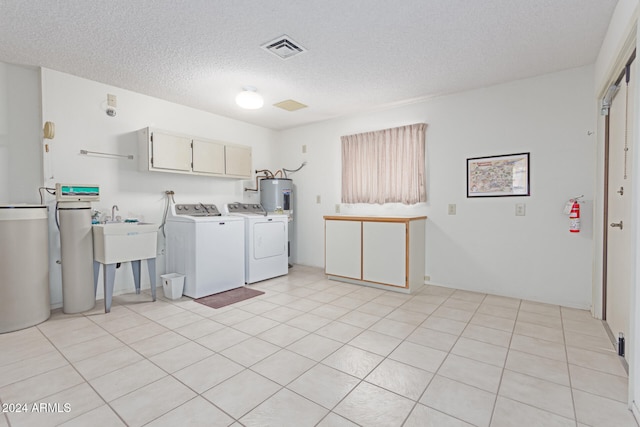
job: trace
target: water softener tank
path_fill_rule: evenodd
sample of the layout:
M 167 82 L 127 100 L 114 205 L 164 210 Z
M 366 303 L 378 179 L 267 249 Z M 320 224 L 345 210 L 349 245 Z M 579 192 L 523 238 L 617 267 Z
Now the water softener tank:
M 0 333 L 9 332 L 29 327 L 47 320 L 50 316 L 50 304 L 47 207 L 40 205 L 9 205 L 0 207 L 0 275 Z
M 94 308 L 96 302 L 95 297 L 93 251 L 93 240 L 91 218 L 91 202 L 83 201 L 76 202 L 66 201 L 58 203 L 58 211 L 60 231 L 63 302 L 63 312 L 67 314 L 80 313 Z
M 265 178 L 260 181 L 260 202 L 266 212 L 279 212 L 286 213 L 289 219 L 288 230 L 288 255 L 289 263 L 291 266 L 292 260 L 291 255 L 292 251 L 293 231 L 294 228 L 293 223 L 294 218 L 293 213 L 293 180 L 286 178 L 282 179 L 274 178 Z

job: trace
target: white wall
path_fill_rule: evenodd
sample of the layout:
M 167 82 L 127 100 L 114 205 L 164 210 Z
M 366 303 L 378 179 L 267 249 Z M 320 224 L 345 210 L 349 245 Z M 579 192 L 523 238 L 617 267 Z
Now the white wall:
M 0 62 L 0 204 L 28 203 L 33 204 L 39 203 L 38 189 L 42 181 L 42 165 L 41 142 L 42 138 L 40 110 L 40 75 L 39 70 Z
M 45 183 L 46 187 L 54 187 L 55 183 L 98 184 L 101 190 L 101 200 L 93 204 L 94 208 L 110 214 L 112 205 L 118 205 L 122 218 L 133 217 L 150 222 L 161 223 L 165 204 L 164 190 L 174 190 L 176 203 L 212 202 L 221 208 L 224 203 L 243 200 L 254 200 L 255 196 L 243 191 L 244 186 L 253 186 L 253 182 L 230 179 L 205 177 L 156 172 L 142 172 L 137 169 L 137 131 L 148 126 L 205 138 L 252 146 L 254 168 L 272 168 L 273 145 L 276 133 L 270 130 L 95 82 L 43 68 L 42 73 L 42 120 L 56 123 L 56 138 L 50 142 L 51 149 L 44 159 Z M 52 305 L 61 306 L 61 268 L 56 262 L 60 257 L 59 234 L 52 218 L 50 222 L 51 288 Z M 134 290 L 130 264 L 126 263 L 116 273 L 115 294 Z M 78 154 L 81 149 L 92 151 L 127 155 L 134 154 L 135 160 L 90 157 Z M 117 117 L 107 117 L 105 110 L 107 93 L 117 95 Z M 157 274 L 164 274 L 164 241 L 160 232 L 159 238 Z M 143 267 L 143 287 L 149 283 L 146 267 Z M 51 213 L 55 204 L 51 195 L 47 198 Z M 98 299 L 103 295 L 99 289 Z
M 254 168 L 294 168 L 307 159 L 309 165 L 291 176 L 296 186 L 296 223 L 295 262 L 317 266 L 323 266 L 323 215 L 335 213 L 335 205 L 340 203 L 340 135 L 422 122 L 427 122 L 428 203 L 416 207 L 390 206 L 377 207 L 341 206 L 342 211 L 428 214 L 426 272 L 432 283 L 585 308 L 590 306 L 592 238 L 587 217 L 580 236 L 567 233 L 567 218 L 559 213 L 568 197 L 585 194 L 588 218 L 594 174 L 594 138 L 587 135 L 595 125 L 592 91 L 593 68 L 587 67 L 439 98 L 419 103 L 335 120 L 277 133 L 273 131 L 50 70 L 42 69 L 42 121 L 55 121 L 57 134 L 44 158 L 45 185 L 52 187 L 56 182 L 100 184 L 103 198 L 93 206 L 106 212 L 116 203 L 122 216 L 160 222 L 165 203 L 164 190 L 175 190 L 177 202 L 211 201 L 218 204 L 257 197 L 242 190 L 253 182 L 138 171 L 136 161 L 79 156 L 80 149 L 122 154 L 137 154 L 136 130 L 150 126 L 254 147 Z M 512 153 L 530 150 L 532 166 L 531 198 L 467 199 L 465 195 L 465 158 L 477 156 Z M 52 304 L 61 305 L 59 237 L 53 221 L 50 239 Z M 116 293 L 133 289 L 129 264 L 117 272 Z M 107 92 L 118 96 L 118 115 L 113 119 L 104 113 Z M 515 202 L 526 202 L 527 217 L 514 217 Z M 158 274 L 164 273 L 163 240 L 159 242 Z M 457 216 L 446 215 L 448 203 L 457 203 Z M 24 127 L 41 133 L 41 123 Z M 35 202 L 38 194 L 34 190 L 30 201 Z M 17 75 L 31 73 L 22 67 Z M 302 145 L 307 145 L 307 154 L 302 154 Z M 321 204 L 316 204 L 316 195 L 321 195 Z M 53 211 L 52 196 L 47 201 Z M 27 173 L 30 178 L 41 174 Z
M 370 207 L 358 206 L 341 206 L 342 212 L 422 213 L 428 216 L 426 236 L 426 273 L 435 284 L 584 308 L 591 304 L 593 182 L 595 163 L 595 134 L 596 119 L 593 105 L 593 67 L 585 67 L 448 96 L 444 96 L 411 105 L 334 120 L 281 132 L 278 147 L 281 161 L 292 165 L 308 160 L 308 166 L 292 176 L 296 185 L 296 263 L 323 267 L 323 215 L 335 213 L 335 205 L 340 203 L 340 136 L 426 121 L 428 198 L 427 204 L 410 208 L 395 206 Z M 531 152 L 531 197 L 476 199 L 466 199 L 466 157 Z M 577 235 L 568 232 L 568 217 L 561 214 L 566 200 L 577 195 L 585 195 L 583 232 Z M 526 203 L 526 217 L 515 217 L 515 203 Z M 447 216 L 447 206 L 450 202 L 457 204 L 457 216 Z M 322 203 L 316 204 L 316 195 L 321 195 Z M 301 145 L 307 145 L 307 154 L 302 153 Z

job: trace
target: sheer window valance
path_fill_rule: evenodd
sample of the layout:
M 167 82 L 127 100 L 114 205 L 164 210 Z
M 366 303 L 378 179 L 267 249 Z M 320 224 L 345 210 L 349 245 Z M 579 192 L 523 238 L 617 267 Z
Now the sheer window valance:
M 425 152 L 425 136 L 426 124 L 420 123 L 411 125 L 341 137 L 342 147 L 342 203 L 365 203 L 378 204 L 391 203 L 414 204 L 426 201 Z

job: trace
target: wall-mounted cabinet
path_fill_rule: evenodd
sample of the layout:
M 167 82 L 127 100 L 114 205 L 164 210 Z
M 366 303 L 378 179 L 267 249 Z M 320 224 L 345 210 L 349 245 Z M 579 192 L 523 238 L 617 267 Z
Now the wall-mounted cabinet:
M 149 156 L 149 171 L 151 168 L 161 170 L 187 172 L 191 171 L 192 156 L 191 139 L 183 137 L 160 133 L 156 133 L 151 135 L 148 146 Z M 147 148 L 146 142 L 143 148 Z
M 252 156 L 251 147 L 234 145 L 227 145 L 224 147 L 225 161 L 225 173 L 230 176 L 244 177 L 251 176 L 252 166 Z
M 362 216 L 325 216 L 325 274 L 331 279 L 383 288 L 408 293 L 411 288 L 424 283 L 425 255 L 425 217 L 363 217 Z
M 139 168 L 143 171 L 154 171 L 235 178 L 251 178 L 252 170 L 252 151 L 251 147 L 210 140 L 158 130 L 151 128 L 145 128 L 139 131 Z
M 193 172 L 211 174 L 221 175 L 225 174 L 225 165 L 226 161 L 225 156 L 225 144 L 211 141 L 198 140 L 194 139 L 192 143 L 193 166 L 192 168 Z

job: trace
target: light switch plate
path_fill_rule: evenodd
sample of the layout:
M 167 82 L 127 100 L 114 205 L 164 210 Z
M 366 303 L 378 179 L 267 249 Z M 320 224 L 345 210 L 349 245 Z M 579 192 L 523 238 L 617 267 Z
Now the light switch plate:
M 456 215 L 456 204 L 449 204 L 448 207 L 448 215 Z
M 523 203 L 518 203 L 516 204 L 515 215 L 518 216 L 525 216 L 526 212 L 526 205 Z
M 335 213 L 340 213 L 340 204 L 336 204 L 335 207 Z
M 116 95 L 111 94 L 107 94 L 107 105 L 110 107 L 117 108 L 117 99 Z
M 319 204 L 321 203 L 321 197 L 322 196 L 318 195 L 316 197 L 316 203 Z

